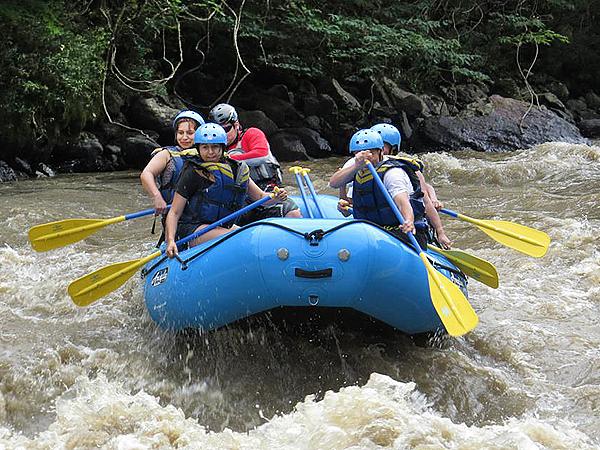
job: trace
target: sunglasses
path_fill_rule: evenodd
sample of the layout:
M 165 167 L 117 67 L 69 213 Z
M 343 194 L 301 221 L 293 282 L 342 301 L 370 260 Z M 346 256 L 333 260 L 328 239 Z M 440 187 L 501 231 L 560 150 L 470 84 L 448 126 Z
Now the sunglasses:
M 225 132 L 229 132 L 233 127 L 235 125 L 231 124 L 227 124 L 225 125 L 221 125 Z

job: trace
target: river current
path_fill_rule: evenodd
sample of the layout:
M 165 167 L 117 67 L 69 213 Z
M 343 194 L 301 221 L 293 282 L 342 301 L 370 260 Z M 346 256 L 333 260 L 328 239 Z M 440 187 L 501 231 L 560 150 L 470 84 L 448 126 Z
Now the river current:
M 107 218 L 151 207 L 134 172 L 67 175 L 0 185 L 0 207 L 4 215 L 0 235 L 0 449 L 143 449 L 147 448 L 232 449 L 436 449 L 440 448 L 573 449 L 600 448 L 600 250 L 600 147 L 550 142 L 521 152 L 485 154 L 466 152 L 425 154 L 426 175 L 447 207 L 475 218 L 513 221 L 546 231 L 553 241 L 545 258 L 529 258 L 494 241 L 473 226 L 447 217 L 441 217 L 455 246 L 495 263 L 501 284 L 496 290 L 470 280 L 470 300 L 480 318 L 479 327 L 464 337 L 446 340 L 441 346 L 417 346 L 408 338 L 395 333 L 373 334 L 332 323 L 286 329 L 266 319 L 200 336 L 178 336 L 158 330 L 144 308 L 140 277 L 87 308 L 76 307 L 65 292 L 69 282 L 106 264 L 142 257 L 152 252 L 156 237 L 150 234 L 152 218 L 143 218 L 110 226 L 79 243 L 45 253 L 35 253 L 27 242 L 27 230 L 33 225 L 68 218 Z M 336 194 L 326 186 L 329 175 L 345 161 L 342 157 L 306 163 L 318 192 Z M 293 193 L 292 176 L 285 174 Z

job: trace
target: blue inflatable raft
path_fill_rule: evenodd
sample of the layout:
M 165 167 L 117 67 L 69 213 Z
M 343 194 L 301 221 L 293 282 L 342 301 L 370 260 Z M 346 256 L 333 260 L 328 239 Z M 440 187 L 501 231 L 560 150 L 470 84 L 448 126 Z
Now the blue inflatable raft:
M 144 269 L 146 306 L 152 319 L 162 328 L 172 330 L 195 329 L 212 330 L 258 313 L 282 307 L 327 308 L 351 308 L 386 323 L 407 334 L 434 332 L 444 329 L 430 298 L 426 271 L 416 252 L 397 238 L 372 223 L 343 218 L 336 209 L 337 199 L 331 196 L 318 196 L 321 207 L 329 218 L 269 219 L 254 223 L 221 237 L 180 253 L 182 262 L 161 257 L 153 261 Z M 458 285 L 466 295 L 467 280 L 460 270 L 439 253 L 427 251 L 432 263 L 437 270 Z M 298 201 L 306 218 L 308 214 L 302 201 Z

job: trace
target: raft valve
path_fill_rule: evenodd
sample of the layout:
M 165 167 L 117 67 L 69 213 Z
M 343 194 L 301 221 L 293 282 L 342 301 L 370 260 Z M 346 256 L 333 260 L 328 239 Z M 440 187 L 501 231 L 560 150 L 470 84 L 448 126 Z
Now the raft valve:
M 287 248 L 279 248 L 277 251 L 277 255 L 279 259 L 283 261 L 287 260 L 289 256 L 289 252 Z
M 346 249 L 340 249 L 338 252 L 338 258 L 343 262 L 345 262 L 349 260 L 350 256 L 350 251 Z

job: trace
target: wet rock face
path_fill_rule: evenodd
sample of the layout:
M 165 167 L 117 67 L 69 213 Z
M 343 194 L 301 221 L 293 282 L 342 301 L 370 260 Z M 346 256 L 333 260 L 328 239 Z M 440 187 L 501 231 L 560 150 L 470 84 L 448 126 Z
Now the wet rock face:
M 15 181 L 17 179 L 15 171 L 10 167 L 5 162 L 0 160 L 0 182 Z
M 588 143 L 576 127 L 545 107 L 534 107 L 529 110 L 529 104 L 518 100 L 493 95 L 489 98 L 490 112 L 481 116 L 459 117 L 440 116 L 426 118 L 415 131 L 410 143 L 414 151 L 422 152 L 429 151 L 469 149 L 479 151 L 508 151 L 520 148 L 526 148 L 549 141 L 559 141 L 577 143 Z

